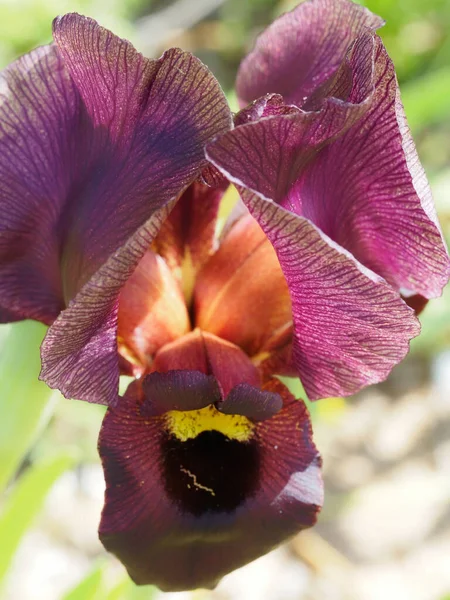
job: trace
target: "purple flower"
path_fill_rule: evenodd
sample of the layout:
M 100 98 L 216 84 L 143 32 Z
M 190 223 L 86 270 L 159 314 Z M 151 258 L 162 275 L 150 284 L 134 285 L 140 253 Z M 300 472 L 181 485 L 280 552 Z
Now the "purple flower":
M 320 458 L 314 445 L 307 411 L 272 374 L 271 360 L 278 364 L 289 351 L 292 323 L 289 291 L 270 242 L 250 215 L 240 214 L 228 223 L 219 243 L 215 231 L 223 187 L 211 188 L 196 181 L 207 166 L 204 145 L 232 127 L 232 118 L 220 87 L 208 70 L 192 55 L 172 48 L 157 61 L 146 60 L 129 45 L 87 18 L 69 14 L 54 21 L 54 44 L 34 51 L 3 72 L 0 131 L 1 212 L 0 229 L 0 300 L 2 321 L 34 318 L 50 325 L 42 350 L 43 379 L 67 395 L 110 405 L 98 441 L 107 487 L 99 534 L 106 548 L 117 554 L 137 583 L 154 583 L 167 590 L 215 585 L 222 575 L 267 551 L 300 530 L 314 524 L 323 500 Z M 135 376 L 124 397 L 118 395 L 119 373 Z
M 133 271 L 181 192 L 198 177 L 205 165 L 204 144 L 231 127 L 230 113 L 220 86 L 204 65 L 192 55 L 174 48 L 157 60 L 144 59 L 130 44 L 97 25 L 94 21 L 71 13 L 54 21 L 54 44 L 35 50 L 12 64 L 2 75 L 0 117 L 0 214 L 0 321 L 32 318 L 51 325 L 42 351 L 43 377 L 50 386 L 58 387 L 65 395 L 101 403 L 116 402 L 119 373 L 117 351 L 117 311 L 119 291 Z
M 50 325 L 42 350 L 42 378 L 67 396 L 109 405 L 98 443 L 107 485 L 99 536 L 106 547 L 120 558 L 135 581 L 174 590 L 214 586 L 225 573 L 257 557 L 315 521 L 323 500 L 320 464 L 307 412 L 274 375 L 300 375 L 310 398 L 351 394 L 367 384 L 382 380 L 408 351 L 409 340 L 419 332 L 418 320 L 401 295 L 414 303 L 438 295 L 449 277 L 449 263 L 424 174 L 406 126 L 393 67 L 375 30 L 383 22 L 365 9 L 344 0 L 309 0 L 275 22 L 261 37 L 240 68 L 236 87 L 243 108 L 233 120 L 217 81 L 195 57 L 173 48 L 156 61 L 143 58 L 132 46 L 84 17 L 69 14 L 54 21 L 54 44 L 34 51 L 4 71 L 0 107 L 0 270 L 0 316 L 3 322 L 33 317 Z M 238 187 L 243 201 L 217 236 L 219 205 L 229 180 Z M 117 393 L 120 373 L 135 377 L 123 398 Z
M 293 362 L 311 399 L 334 395 L 350 395 L 364 386 L 384 379 L 392 367 L 408 352 L 408 341 L 419 332 L 417 321 L 400 298 L 401 292 L 414 307 L 440 294 L 449 277 L 449 261 L 432 202 L 431 193 L 406 123 L 394 69 L 380 38 L 374 32 L 384 22 L 364 8 L 345 0 L 308 0 L 278 19 L 258 39 L 254 49 L 242 62 L 237 78 L 237 91 L 242 107 L 253 101 L 238 117 L 238 126 L 208 146 L 207 157 L 239 189 L 241 197 L 274 246 L 290 290 L 294 323 Z

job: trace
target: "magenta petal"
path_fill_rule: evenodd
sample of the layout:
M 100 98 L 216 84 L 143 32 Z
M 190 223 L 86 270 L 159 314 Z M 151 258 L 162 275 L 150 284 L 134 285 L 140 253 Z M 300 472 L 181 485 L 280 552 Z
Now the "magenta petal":
M 298 114 L 302 111 L 295 106 L 289 105 L 285 105 L 283 97 L 277 94 L 267 94 L 250 103 L 250 104 L 238 112 L 234 117 L 234 125 L 237 127 L 253 121 L 256 121 L 264 117 L 285 115 L 290 114 Z
M 193 439 L 182 442 L 167 432 L 164 416 L 151 418 L 142 417 L 137 406 L 129 396 L 127 404 L 108 411 L 101 430 L 99 444 L 107 486 L 99 533 L 102 543 L 123 562 L 134 581 L 140 584 L 154 583 L 164 590 L 183 590 L 201 587 L 214 587 L 223 575 L 263 554 L 302 529 L 314 524 L 323 499 L 319 456 L 311 438 L 311 427 L 303 402 L 294 400 L 280 383 L 272 382 L 266 391 L 283 394 L 284 408 L 274 416 L 256 425 L 254 437 L 247 443 L 229 439 L 216 431 L 204 431 Z
M 352 394 L 364 386 L 384 379 L 390 371 L 408 352 L 410 339 L 419 333 L 418 322 L 395 290 L 374 273 L 365 268 L 349 253 L 326 236 L 309 220 L 294 214 L 275 204 L 296 191 L 293 184 L 314 159 L 314 149 L 302 143 L 301 131 L 306 131 L 298 127 L 300 117 L 274 117 L 236 128 L 208 147 L 208 157 L 239 188 L 243 200 L 274 246 L 290 291 L 294 323 L 293 362 L 311 399 Z M 312 136 L 306 136 L 307 143 Z M 303 119 L 312 118 L 310 114 Z
M 308 218 L 337 243 L 349 250 L 360 262 L 382 276 L 398 290 L 404 289 L 429 298 L 439 296 L 450 275 L 450 264 L 435 213 L 430 189 L 407 126 L 393 66 L 380 39 L 375 37 L 373 43 L 374 91 L 370 99 L 370 108 L 363 118 L 339 138 L 321 150 L 296 183 L 295 192 L 281 201 L 284 206 Z M 358 74 L 363 66 L 357 55 L 354 59 L 354 73 Z
M 290 290 L 294 322 L 293 360 L 309 398 L 316 399 L 329 396 L 350 395 L 367 385 L 384 380 L 394 365 L 401 361 L 409 350 L 409 340 L 420 332 L 419 322 L 394 289 L 374 273 L 366 269 L 347 252 L 337 245 L 310 222 L 256 196 L 243 189 L 242 196 L 252 214 L 256 218 L 275 248 Z
M 300 4 L 291 12 L 284 14 L 265 30 L 258 38 L 254 50 L 242 61 L 237 78 L 236 89 L 242 107 L 253 100 L 268 93 L 281 94 L 287 104 L 294 104 L 301 107 L 310 95 L 334 75 L 352 42 L 367 30 L 374 30 L 382 26 L 383 20 L 362 7 L 346 0 L 309 0 Z
M 64 66 L 61 58 L 54 46 L 44 46 L 19 59 L 4 70 L 1 76 L 0 113 L 0 302 L 4 308 L 1 321 L 32 318 L 49 324 L 56 318 L 63 306 L 59 261 L 60 239 L 58 227 L 70 184 L 70 165 L 76 161 L 76 148 L 85 132 L 79 95 Z

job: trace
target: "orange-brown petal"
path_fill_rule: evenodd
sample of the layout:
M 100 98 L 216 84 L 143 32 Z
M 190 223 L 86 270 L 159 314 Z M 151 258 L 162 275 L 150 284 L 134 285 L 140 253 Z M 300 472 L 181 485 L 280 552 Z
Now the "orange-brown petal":
M 184 193 L 163 225 L 152 247 L 165 259 L 173 274 L 183 289 L 187 298 L 191 295 L 195 275 L 210 257 L 214 250 L 215 240 L 215 229 L 219 205 L 224 192 L 224 188 L 212 188 L 195 181 Z
M 200 328 L 230 341 L 244 349 L 250 356 L 262 351 L 273 339 L 292 326 L 291 302 L 288 288 L 273 247 L 253 217 L 247 215 L 240 218 L 226 234 L 219 249 L 198 275 L 194 296 L 196 323 Z
M 198 329 L 167 345 L 156 354 L 152 369 L 161 373 L 178 370 L 198 371 L 207 375 L 213 375 L 219 383 L 223 397 L 227 396 L 230 390 L 237 385 L 244 383 L 257 387 L 260 385 L 260 377 L 256 368 L 245 353 L 237 346 L 212 334 Z
M 143 367 L 150 364 L 152 357 L 158 349 L 188 332 L 190 328 L 190 322 L 184 299 L 178 284 L 173 277 L 164 259 L 149 250 L 144 256 L 137 268 L 121 292 L 119 305 L 118 328 L 119 349 L 125 358 Z

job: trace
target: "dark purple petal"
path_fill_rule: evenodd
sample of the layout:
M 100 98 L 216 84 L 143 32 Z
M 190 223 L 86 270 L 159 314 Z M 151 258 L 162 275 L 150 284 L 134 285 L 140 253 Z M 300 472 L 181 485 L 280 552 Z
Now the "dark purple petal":
M 428 298 L 439 296 L 450 275 L 448 255 L 440 231 L 433 205 L 431 192 L 407 126 L 393 66 L 380 39 L 374 38 L 374 92 L 370 100 L 370 108 L 364 117 L 341 137 L 324 148 L 298 179 L 294 190 L 279 202 L 285 207 L 308 218 L 337 243 L 349 250 L 359 261 L 382 276 L 398 290 L 406 289 Z M 362 65 L 357 54 L 353 66 L 357 75 Z M 354 89 L 348 100 L 353 100 Z
M 246 383 L 242 383 L 232 388 L 225 400 L 217 405 L 218 410 L 226 414 L 237 414 L 245 416 L 253 421 L 262 421 L 272 417 L 281 410 L 283 404 L 280 394 L 267 391 L 262 391 Z
M 196 410 L 221 401 L 221 392 L 214 376 L 205 374 L 199 371 L 177 370 L 172 370 L 165 373 L 154 372 L 146 376 L 142 383 L 143 394 L 145 398 L 141 407 L 141 413 L 145 416 L 158 416 L 172 410 L 185 411 Z
M 216 80 L 202 63 L 190 54 L 177 49 L 168 50 L 159 60 L 147 60 L 129 44 L 98 25 L 95 21 L 72 13 L 54 21 L 54 35 L 57 46 L 86 106 L 88 114 L 95 128 L 98 155 L 93 161 L 91 173 L 74 193 L 76 197 L 70 219 L 63 258 L 67 295 L 70 299 L 85 281 L 159 208 L 175 197 L 195 179 L 205 165 L 203 147 L 208 140 L 231 127 L 231 116 L 225 99 Z
M 102 404 L 116 404 L 119 381 L 119 360 L 117 339 L 118 301 L 120 292 L 161 227 L 171 208 L 170 204 L 165 208 L 157 211 L 142 228 L 137 231 L 128 242 L 105 263 L 82 289 L 49 329 L 41 346 L 41 354 L 42 368 L 40 378 L 53 388 L 58 388 L 67 398 L 77 398 Z
M 61 58 L 54 46 L 44 46 L 19 59 L 2 72 L 0 83 L 0 300 L 3 307 L 2 321 L 31 318 L 50 324 L 64 307 L 59 263 L 60 243 L 58 227 L 70 183 L 75 150 L 85 132 L 79 95 L 64 66 Z
M 296 155 L 298 164 L 309 150 L 300 152 L 301 147 L 289 155 L 290 145 L 285 152 L 280 140 L 289 140 L 290 128 L 280 129 L 290 124 L 291 117 L 276 117 L 240 127 L 223 137 L 208 149 L 209 158 L 238 186 L 247 186 L 240 189 L 243 200 L 274 246 L 289 287 L 294 324 L 293 363 L 297 369 L 308 394 L 312 399 L 336 395 L 349 395 L 364 386 L 384 379 L 394 365 L 404 357 L 409 348 L 408 341 L 419 332 L 418 324 L 410 310 L 395 291 L 379 277 L 359 264 L 346 250 L 336 244 L 305 218 L 292 214 L 272 201 L 282 200 L 289 189 L 288 181 L 297 167 L 294 162 Z M 250 150 L 259 161 L 245 162 Z
M 245 58 L 240 67 L 236 83 L 237 93 L 242 107 L 266 93 L 280 93 L 287 104 L 294 104 L 301 107 L 312 93 L 322 86 L 334 75 L 345 56 L 347 49 L 358 36 L 369 30 L 375 30 L 383 25 L 383 20 L 364 8 L 346 0 L 310 0 L 302 3 L 292 11 L 281 16 L 258 37 L 254 50 Z
M 231 116 L 224 96 L 217 82 L 203 64 L 191 55 L 176 49 L 168 50 L 159 61 L 147 61 L 127 43 L 98 26 L 94 21 L 75 15 L 68 15 L 55 22 L 55 39 L 73 78 L 79 88 L 96 133 L 94 149 L 98 148 L 102 139 L 107 149 L 92 166 L 92 171 L 75 194 L 67 219 L 67 232 L 62 260 L 66 297 L 73 299 L 51 328 L 42 347 L 43 379 L 52 387 L 57 387 L 67 396 L 102 403 L 116 402 L 119 371 L 117 352 L 117 306 L 119 293 L 156 235 L 178 196 L 200 173 L 206 164 L 203 148 L 205 143 L 231 126 Z
M 227 438 L 216 431 L 204 431 L 195 438 L 183 442 L 168 432 L 165 417 L 144 418 L 130 397 L 120 410 L 110 409 L 105 418 L 100 436 L 99 445 L 107 486 L 99 534 L 103 544 L 123 562 L 134 581 L 141 584 L 154 583 L 164 590 L 183 590 L 201 587 L 214 587 L 223 575 L 263 554 L 300 530 L 313 525 L 322 502 L 322 485 L 320 473 L 320 458 L 311 438 L 311 428 L 303 402 L 294 400 L 279 382 L 272 382 L 265 391 L 283 395 L 284 408 L 274 416 L 256 425 L 253 437 L 247 443 Z
M 320 111 L 299 116 L 274 118 L 236 128 L 209 147 L 208 154 L 213 163 L 224 168 L 235 181 L 280 204 L 293 212 L 308 218 L 333 240 L 348 250 L 362 263 L 382 276 L 397 289 L 432 297 L 439 295 L 449 276 L 449 262 L 434 210 L 430 191 L 406 124 L 393 68 L 380 39 L 368 33 L 358 39 L 347 55 L 345 63 L 352 73 L 352 86 L 344 103 L 328 98 Z M 366 111 L 355 124 L 338 129 L 339 119 L 336 115 L 341 111 Z M 313 138 L 324 131 L 337 134 L 321 145 Z M 345 77 L 344 69 L 333 83 L 339 87 Z M 331 106 L 334 110 L 331 131 L 328 125 Z M 315 132 L 312 126 L 315 120 L 322 125 Z M 255 164 L 257 168 L 250 168 L 248 162 Z M 290 122 L 302 125 L 293 128 Z
M 319 112 L 311 112 L 269 117 L 240 126 L 220 137 L 206 147 L 207 158 L 232 181 L 280 203 L 295 193 L 297 181 L 322 148 L 341 135 L 354 123 L 362 119 L 367 107 L 365 102 L 355 105 L 330 99 Z

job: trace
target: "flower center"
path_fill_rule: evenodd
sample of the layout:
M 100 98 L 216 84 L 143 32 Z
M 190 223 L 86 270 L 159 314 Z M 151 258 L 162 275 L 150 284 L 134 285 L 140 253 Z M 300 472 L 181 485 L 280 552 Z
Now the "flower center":
M 258 490 L 261 457 L 259 446 L 255 440 L 244 442 L 233 439 L 216 430 L 201 431 L 197 436 L 182 441 L 166 431 L 160 447 L 166 491 L 182 510 L 198 516 L 208 513 L 222 513 L 231 512 L 253 495 Z

